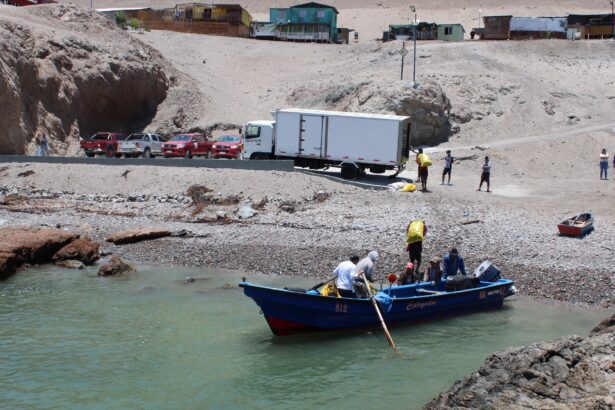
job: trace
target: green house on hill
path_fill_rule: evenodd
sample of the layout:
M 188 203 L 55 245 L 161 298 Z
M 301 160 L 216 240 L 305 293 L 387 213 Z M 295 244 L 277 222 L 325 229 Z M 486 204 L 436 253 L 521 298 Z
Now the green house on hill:
M 338 11 L 335 7 L 313 2 L 312 2 L 285 8 L 270 8 L 270 23 L 276 24 L 276 38 L 289 41 L 326 42 L 337 42 L 338 31 L 337 28 L 337 19 Z
M 438 24 L 438 29 L 437 27 L 438 32 L 437 39 L 443 41 L 464 41 L 465 28 L 460 24 Z

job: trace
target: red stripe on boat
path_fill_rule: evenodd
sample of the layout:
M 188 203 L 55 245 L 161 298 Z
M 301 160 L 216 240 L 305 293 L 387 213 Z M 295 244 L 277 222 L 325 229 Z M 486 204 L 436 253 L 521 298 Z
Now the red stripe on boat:
M 315 329 L 304 325 L 304 324 L 293 322 L 288 321 L 267 316 L 265 318 L 272 331 L 276 335 L 281 336 L 290 335 L 298 333 L 302 333 L 315 330 Z

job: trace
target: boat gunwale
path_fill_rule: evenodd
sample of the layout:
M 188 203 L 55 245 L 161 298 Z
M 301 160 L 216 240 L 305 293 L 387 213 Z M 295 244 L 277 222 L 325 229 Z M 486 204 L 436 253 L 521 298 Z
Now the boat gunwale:
M 482 281 L 481 283 L 490 283 L 489 285 L 456 291 L 450 292 L 444 292 L 437 294 L 420 295 L 405 297 L 392 297 L 387 293 L 391 301 L 425 300 L 436 298 L 441 298 L 467 294 L 485 290 L 498 288 L 510 285 L 514 285 L 514 281 L 507 279 L 500 279 L 497 281 L 506 281 L 501 283 L 495 282 L 486 282 Z M 355 298 L 328 296 L 310 294 L 306 292 L 302 293 L 286 289 L 254 284 L 247 281 L 243 281 L 239 283 L 239 287 L 245 288 L 250 287 L 272 292 L 293 295 L 293 296 L 308 297 L 323 299 L 332 301 L 337 300 L 342 300 L 363 303 L 371 303 L 369 298 Z M 409 287 L 416 285 L 402 285 Z M 373 296 L 375 296 L 382 291 L 380 291 Z M 375 300 L 379 300 L 376 296 Z

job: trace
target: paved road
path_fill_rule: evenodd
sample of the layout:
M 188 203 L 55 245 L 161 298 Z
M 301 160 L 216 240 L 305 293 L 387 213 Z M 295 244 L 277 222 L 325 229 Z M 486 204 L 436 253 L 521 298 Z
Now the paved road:
M 29 156 L 7 155 L 0 155 L 0 163 L 42 163 L 65 164 L 85 164 L 108 165 L 113 166 L 142 165 L 176 167 L 192 167 L 215 168 L 278 171 L 292 172 L 294 169 L 294 165 L 293 161 L 283 160 L 261 160 L 257 161 L 249 160 L 238 160 L 192 159 L 188 160 L 184 159 L 146 158 L 108 158 L 102 157 L 98 158 L 76 157 L 45 157 Z

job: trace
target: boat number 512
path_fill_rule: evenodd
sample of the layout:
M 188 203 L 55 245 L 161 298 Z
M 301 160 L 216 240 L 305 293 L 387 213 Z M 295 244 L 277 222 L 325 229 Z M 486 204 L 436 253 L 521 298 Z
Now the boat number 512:
M 348 305 L 341 303 L 336 303 L 335 306 L 335 311 L 341 313 L 347 313 L 348 311 Z

